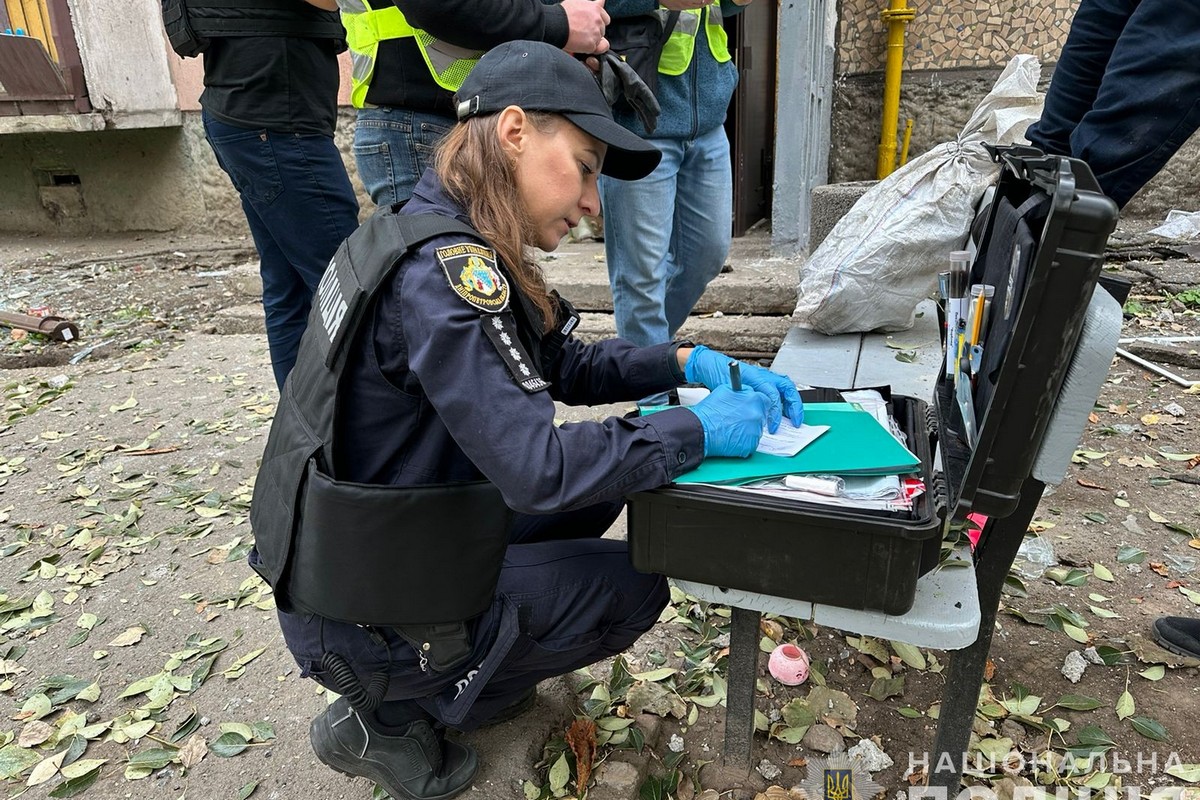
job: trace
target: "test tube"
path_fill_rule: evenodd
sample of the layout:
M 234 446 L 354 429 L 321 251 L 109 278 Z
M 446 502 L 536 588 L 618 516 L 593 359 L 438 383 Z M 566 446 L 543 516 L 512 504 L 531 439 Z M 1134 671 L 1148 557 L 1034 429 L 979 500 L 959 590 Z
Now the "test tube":
M 995 290 L 995 286 L 984 284 L 977 284 L 971 287 L 969 301 L 973 310 L 976 305 L 977 299 L 981 294 L 984 299 L 981 318 L 978 323 L 979 329 L 978 333 L 973 344 L 982 344 L 986 338 L 989 314 L 991 303 Z M 973 319 L 971 329 L 974 330 L 975 323 Z
M 958 368 L 957 359 L 957 334 L 962 326 L 961 321 L 966 320 L 969 308 L 967 295 L 970 266 L 970 255 L 968 251 L 959 250 L 950 252 L 950 271 L 948 284 L 946 358 L 945 375 L 953 378 Z

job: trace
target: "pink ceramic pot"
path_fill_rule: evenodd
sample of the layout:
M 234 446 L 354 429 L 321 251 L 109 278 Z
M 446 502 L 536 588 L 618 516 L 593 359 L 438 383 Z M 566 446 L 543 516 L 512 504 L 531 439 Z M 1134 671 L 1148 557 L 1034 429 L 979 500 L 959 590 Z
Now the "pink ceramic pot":
M 809 659 L 805 651 L 793 644 L 781 644 L 774 649 L 770 655 L 768 665 L 771 675 L 780 682 L 786 685 L 800 685 L 806 680 L 809 670 Z

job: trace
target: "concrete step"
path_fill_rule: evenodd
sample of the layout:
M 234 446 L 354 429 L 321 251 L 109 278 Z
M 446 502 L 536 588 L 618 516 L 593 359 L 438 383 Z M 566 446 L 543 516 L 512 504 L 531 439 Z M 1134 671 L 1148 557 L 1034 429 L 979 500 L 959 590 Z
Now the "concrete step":
M 716 313 L 691 316 L 679 333 L 679 337 L 690 339 L 729 354 L 737 354 L 743 357 L 771 357 L 779 349 L 792 323 L 789 316 L 772 316 L 736 315 Z M 214 314 L 208 332 L 226 335 L 247 334 L 265 334 L 264 314 L 260 303 L 256 302 L 222 309 Z M 575 335 L 584 341 L 591 342 L 616 336 L 615 323 L 611 314 L 583 312 Z
M 733 269 L 715 277 L 693 311 L 697 314 L 718 312 L 764 316 L 790 314 L 795 307 L 800 261 L 772 256 L 769 251 L 769 236 L 764 233 L 754 233 L 734 240 L 726 263 Z M 567 243 L 553 253 L 543 255 L 540 260 L 547 282 L 581 311 L 612 311 L 612 300 L 603 243 Z
M 778 350 L 791 326 L 790 314 L 795 305 L 800 261 L 771 256 L 769 234 L 760 230 L 734 240 L 727 261 L 733 270 L 718 276 L 711 283 L 679 335 L 728 353 L 768 358 Z M 541 255 L 540 261 L 549 285 L 571 301 L 581 313 L 581 323 L 575 334 L 587 342 L 616 336 L 603 243 L 567 243 L 553 253 Z M 234 267 L 231 283 L 236 293 L 248 302 L 216 312 L 208 330 L 222 334 L 265 333 L 260 281 L 256 264 Z
M 789 315 L 795 307 L 800 261 L 770 256 L 769 235 L 764 232 L 755 232 L 734 240 L 727 261 L 732 270 L 720 275 L 711 282 L 694 310 L 696 314 L 722 313 L 761 316 Z M 542 255 L 539 260 L 549 285 L 573 303 L 580 312 L 612 312 L 612 300 L 603 243 L 566 243 L 553 253 Z M 237 294 L 247 298 L 261 298 L 262 287 L 255 263 L 232 269 L 231 282 Z

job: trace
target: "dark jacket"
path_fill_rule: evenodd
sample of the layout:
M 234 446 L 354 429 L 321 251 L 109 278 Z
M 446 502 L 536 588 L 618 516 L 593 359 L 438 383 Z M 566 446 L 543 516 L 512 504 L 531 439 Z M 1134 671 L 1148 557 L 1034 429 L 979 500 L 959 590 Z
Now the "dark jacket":
M 569 34 L 567 16 L 557 0 L 393 0 L 410 24 L 452 44 L 471 49 L 487 50 L 503 42 L 521 39 L 543 41 L 561 47 L 566 44 Z M 419 49 L 412 38 L 380 42 L 375 71 L 366 99 L 368 104 L 453 115 L 452 93 L 443 89 L 434 82 Z
M 555 399 L 573 405 L 623 402 L 670 389 L 683 381 L 673 343 L 639 348 L 619 338 L 587 345 L 570 336 L 543 373 L 550 389 L 530 392 L 521 386 L 485 329 L 496 317 L 458 296 L 451 283 L 459 279 L 459 267 L 444 267 L 434 252 L 469 240 L 461 236 L 443 236 L 430 240 L 402 262 L 382 288 L 347 360 L 335 423 L 335 468 L 338 479 L 374 484 L 417 485 L 487 479 L 496 484 L 510 509 L 536 514 L 577 508 L 660 486 L 698 465 L 703 457 L 703 432 L 698 418 L 688 410 L 675 409 L 640 418 L 555 424 Z M 466 222 L 462 208 L 447 196 L 431 170 L 418 185 L 403 213 L 433 212 L 453 215 Z M 512 309 L 526 353 L 537 352 L 540 333 L 535 333 L 515 286 L 509 281 Z
M 679 76 L 659 74 L 656 95 L 661 108 L 654 134 L 649 136 L 637 115 L 630 109 L 619 106 L 614 110 L 618 122 L 643 138 L 694 139 L 723 124 L 730 101 L 739 79 L 738 69 L 732 61 L 720 63 L 715 60 L 710 51 L 705 31 L 701 31 L 697 39 L 694 56 L 687 70 Z M 659 4 L 654 0 L 607 0 L 605 8 L 613 19 L 647 13 L 655 10 Z M 720 0 L 720 9 L 725 18 L 741 13 L 745 8 L 727 0 Z

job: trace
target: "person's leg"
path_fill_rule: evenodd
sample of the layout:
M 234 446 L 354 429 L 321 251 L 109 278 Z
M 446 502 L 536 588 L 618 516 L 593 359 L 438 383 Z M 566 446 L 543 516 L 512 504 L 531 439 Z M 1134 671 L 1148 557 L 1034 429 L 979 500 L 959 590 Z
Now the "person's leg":
M 1093 106 L 1084 116 L 1071 136 L 1071 155 L 1088 162 L 1105 193 L 1122 208 L 1155 175 L 1200 126 L 1200 3 L 1169 0 L 1140 0 L 1114 48 Z
M 516 605 L 521 635 L 480 692 L 463 721 L 455 727 L 468 731 L 487 723 L 499 712 L 527 694 L 539 681 L 569 672 L 623 651 L 654 624 L 670 596 L 664 576 L 638 573 L 630 566 L 627 542 L 602 539 L 576 539 L 509 546 L 497 592 Z
M 624 181 L 606 177 L 601 178 L 600 191 L 605 223 L 605 248 L 618 335 L 641 347 L 669 341 L 670 333 L 664 306 L 667 279 L 672 269 L 669 253 L 676 193 L 676 177 L 683 153 L 683 143 L 677 140 L 661 139 L 653 142 L 663 153 L 662 161 L 652 174 L 639 181 Z
M 1085 115 L 1091 110 L 1117 40 L 1140 0 L 1082 0 L 1073 19 L 1067 40 L 1061 53 L 1048 90 L 1041 118 L 1027 130 L 1026 135 L 1032 144 L 1050 154 L 1071 156 L 1071 135 Z
M 703 294 L 709 282 L 720 273 L 730 248 L 732 230 L 732 174 L 729 142 L 723 126 L 718 126 L 687 144 L 678 174 L 670 262 L 673 268 L 666 287 L 665 308 L 669 337 L 674 337 Z
M 249 207 L 247 216 L 260 251 L 267 333 L 276 380 L 279 387 L 294 364 L 315 289 L 337 247 L 357 226 L 358 205 L 336 145 L 330 136 L 284 134 L 231 126 L 206 117 L 206 132 L 221 164 Z
M 376 706 L 379 696 L 371 698 L 367 688 L 378 675 L 388 674 L 392 686 L 423 678 L 413 650 L 390 630 L 374 630 L 324 619 L 311 614 L 281 613 L 277 613 L 285 640 L 303 674 L 342 696 L 315 716 L 310 726 L 310 742 L 320 762 L 347 775 L 366 777 L 384 787 L 395 798 L 448 798 L 469 787 L 479 764 L 474 748 L 445 737 L 445 730 L 413 699 L 385 699 Z
M 434 147 L 454 125 L 454 120 L 444 116 L 389 107 L 359 109 L 355 128 L 353 149 L 360 178 L 376 206 L 384 206 L 408 200 L 422 173 L 432 164 Z

